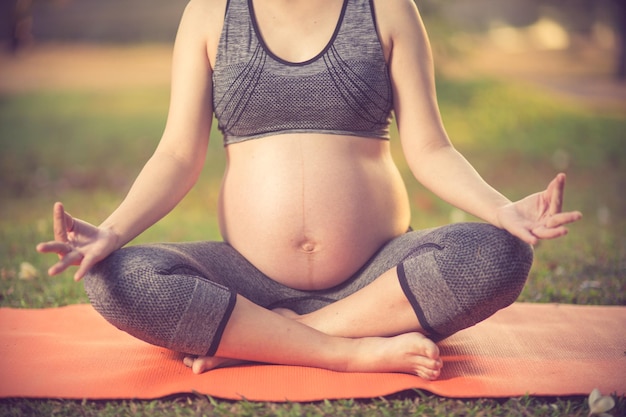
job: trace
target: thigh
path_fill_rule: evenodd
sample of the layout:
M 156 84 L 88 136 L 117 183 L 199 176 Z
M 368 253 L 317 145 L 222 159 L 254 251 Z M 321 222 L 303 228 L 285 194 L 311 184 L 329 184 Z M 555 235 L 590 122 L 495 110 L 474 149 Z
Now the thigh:
M 453 253 L 456 259 L 442 259 L 440 263 L 444 271 L 461 270 L 457 274 L 463 275 L 469 264 L 476 264 L 476 259 L 489 252 L 496 255 L 506 263 L 519 249 L 525 254 L 529 253 L 523 245 L 507 233 L 488 224 L 482 223 L 457 223 L 434 228 L 408 232 L 389 241 L 350 279 L 343 284 L 327 291 L 326 295 L 335 299 L 346 297 L 371 283 L 385 272 L 399 265 L 409 259 L 419 263 L 422 254 L 433 252 L 438 254 Z M 513 242 L 514 250 L 508 250 Z M 525 257 L 524 264 L 528 263 Z
M 104 262 L 109 274 L 116 276 L 142 274 L 147 271 L 151 274 L 162 276 L 189 275 L 222 286 L 232 292 L 242 296 L 260 306 L 270 309 L 278 307 L 290 308 L 299 313 L 324 306 L 335 299 L 320 294 L 293 289 L 275 281 L 264 274 L 231 246 L 225 242 L 207 241 L 198 242 L 165 243 L 131 246 L 115 252 Z
M 292 289 L 272 279 L 264 274 L 231 246 L 223 242 L 193 242 L 189 243 L 159 245 L 184 253 L 185 262 L 197 270 L 202 276 L 228 288 L 232 291 L 263 307 L 270 309 L 287 304 L 293 306 L 293 300 L 303 300 L 310 296 L 309 292 Z

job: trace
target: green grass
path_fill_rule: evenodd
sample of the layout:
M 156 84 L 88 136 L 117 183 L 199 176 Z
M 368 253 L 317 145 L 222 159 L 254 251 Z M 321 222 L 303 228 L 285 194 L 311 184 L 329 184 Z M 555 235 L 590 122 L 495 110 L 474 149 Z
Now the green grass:
M 144 401 L 83 401 L 37 400 L 8 400 L 0 402 L 0 410 L 3 416 L 45 416 L 82 417 L 99 416 L 122 417 L 149 417 L 166 415 L 177 416 L 202 416 L 283 417 L 322 416 L 327 417 L 370 416 L 385 417 L 408 416 L 420 417 L 425 416 L 470 417 L 499 416 L 503 417 L 518 416 L 552 417 L 575 416 L 587 416 L 589 411 L 586 405 L 577 398 L 549 399 L 525 397 L 499 400 L 493 399 L 460 400 L 435 397 L 419 392 L 409 392 L 389 397 L 370 400 L 342 400 L 311 403 L 288 403 L 284 404 L 220 401 L 202 396 L 180 396 L 166 400 Z M 622 400 L 613 411 L 613 416 L 621 416 L 626 410 Z
M 514 199 L 539 190 L 561 169 L 568 173 L 566 208 L 583 210 L 585 219 L 572 227 L 570 235 L 557 241 L 543 242 L 537 247 L 535 264 L 520 301 L 626 305 L 626 212 L 625 185 L 626 153 L 626 115 L 605 115 L 559 100 L 530 87 L 484 79 L 469 81 L 441 80 L 438 87 L 441 109 L 451 137 L 488 181 Z M 34 244 L 50 238 L 52 230 L 51 204 L 60 199 L 73 214 L 96 224 L 116 206 L 156 144 L 164 125 L 169 91 L 163 88 L 106 92 L 47 92 L 0 96 L 0 306 L 27 308 L 51 307 L 87 301 L 80 284 L 73 283 L 69 272 L 50 279 L 44 272 L 53 259 L 35 253 Z M 154 401 L 109 401 L 5 400 L 0 402 L 0 416 L 48 415 L 114 416 L 169 415 L 383 416 L 390 415 L 471 416 L 587 416 L 588 410 L 584 398 L 530 398 L 462 400 L 441 398 L 421 392 L 409 392 L 384 399 L 324 402 L 309 404 L 274 404 L 224 401 L 189 395 Z M 218 239 L 215 209 L 221 173 L 224 165 L 221 138 L 215 132 L 204 173 L 194 189 L 177 209 L 135 242 Z M 465 217 L 461 213 L 433 197 L 411 178 L 399 150 L 398 141 L 394 140 L 394 156 L 404 175 L 413 201 L 413 228 L 437 225 Z M 20 279 L 21 263 L 33 264 L 39 274 L 31 279 Z M 626 414 L 626 400 L 620 398 L 614 416 Z

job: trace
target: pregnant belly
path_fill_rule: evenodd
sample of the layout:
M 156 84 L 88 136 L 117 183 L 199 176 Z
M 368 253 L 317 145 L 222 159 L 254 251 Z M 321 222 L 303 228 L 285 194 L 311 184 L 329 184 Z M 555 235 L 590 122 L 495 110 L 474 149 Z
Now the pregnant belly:
M 402 180 L 389 155 L 387 142 L 371 139 L 334 137 L 329 140 L 301 135 L 291 138 L 283 136 L 233 145 L 228 148 L 229 166 L 223 181 L 220 202 L 220 225 L 224 238 L 253 264 L 268 276 L 290 287 L 307 290 L 324 289 L 340 284 L 357 271 L 385 242 L 406 231 L 409 223 L 408 201 Z

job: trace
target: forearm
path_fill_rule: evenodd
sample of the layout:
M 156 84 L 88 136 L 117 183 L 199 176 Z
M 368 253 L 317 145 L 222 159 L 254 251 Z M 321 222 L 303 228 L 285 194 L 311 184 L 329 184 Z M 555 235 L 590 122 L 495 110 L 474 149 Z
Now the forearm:
M 172 210 L 182 199 L 192 187 L 196 181 L 201 170 L 201 163 L 189 163 L 165 152 L 156 152 L 145 165 L 125 198 L 119 206 L 100 226 L 111 231 L 116 235 L 118 242 L 118 248 L 123 246 L 158 221 Z
M 437 148 L 418 158 L 409 159 L 409 164 L 413 173 L 418 181 L 442 199 L 458 208 L 499 227 L 501 226 L 497 217 L 497 212 L 499 208 L 511 203 L 508 199 L 488 184 L 471 165 L 452 145 Z

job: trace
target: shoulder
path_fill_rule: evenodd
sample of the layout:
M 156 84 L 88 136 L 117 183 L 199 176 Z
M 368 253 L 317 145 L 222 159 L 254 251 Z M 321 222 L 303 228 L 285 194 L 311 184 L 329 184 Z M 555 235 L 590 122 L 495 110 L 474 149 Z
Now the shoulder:
M 190 0 L 184 10 L 180 25 L 181 27 L 190 29 L 194 31 L 199 31 L 211 37 L 216 33 L 219 35 L 223 23 L 227 2 L 227 0 Z
M 179 27 L 178 37 L 185 38 L 185 42 L 191 39 L 195 39 L 202 42 L 205 46 L 210 57 L 214 56 L 221 33 L 227 4 L 227 0 L 190 0 L 184 10 Z
M 221 26 L 225 13 L 227 2 L 227 0 L 190 0 L 186 6 L 183 15 L 182 21 L 184 22 L 195 23 L 203 27 L 208 28 L 217 25 Z
M 408 13 L 413 13 L 418 10 L 416 4 L 414 0 L 372 0 L 376 9 L 377 14 L 379 10 L 386 14 L 396 15 L 399 17 Z
M 417 34 L 424 32 L 423 25 L 419 12 L 414 0 L 373 0 L 377 23 L 381 37 L 393 44 L 394 41 L 404 38 L 409 38 L 413 37 Z
M 218 18 L 222 20 L 226 10 L 227 0 L 190 0 L 185 8 L 185 12 L 197 14 L 204 17 L 211 18 Z

